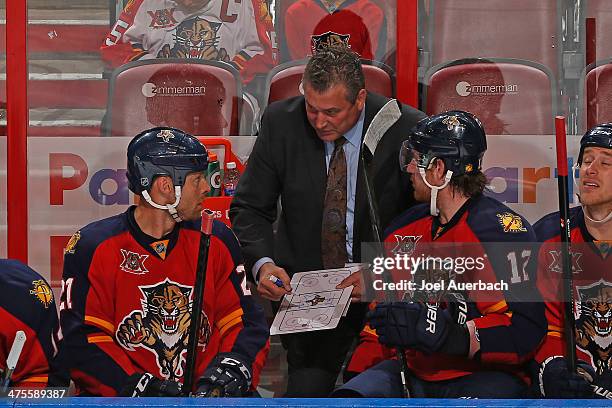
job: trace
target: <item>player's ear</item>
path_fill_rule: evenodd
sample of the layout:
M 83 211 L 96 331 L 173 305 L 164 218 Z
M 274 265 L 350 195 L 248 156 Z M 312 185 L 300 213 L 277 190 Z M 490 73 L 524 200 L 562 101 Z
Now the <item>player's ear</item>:
M 167 176 L 157 176 L 153 182 L 150 193 L 153 198 L 158 197 L 160 198 L 160 201 L 169 200 L 168 202 L 174 202 L 174 186 L 171 178 Z
M 432 167 L 432 171 L 436 182 L 440 181 L 440 182 L 444 180 L 446 171 L 446 167 L 443 160 L 439 158 L 435 158 Z

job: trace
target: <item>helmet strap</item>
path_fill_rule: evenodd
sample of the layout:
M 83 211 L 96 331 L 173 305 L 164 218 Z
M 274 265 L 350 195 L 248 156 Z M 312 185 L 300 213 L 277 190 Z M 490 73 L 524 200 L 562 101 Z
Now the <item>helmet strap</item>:
M 149 204 L 155 208 L 168 211 L 176 223 L 177 222 L 181 222 L 182 220 L 178 213 L 176 209 L 180 201 L 181 195 L 181 186 L 175 186 L 175 201 L 173 204 L 161 205 L 154 202 L 148 192 L 149 191 L 143 190 L 142 195 Z
M 588 208 L 587 206 L 582 205 L 584 215 L 589 221 L 593 223 L 602 224 L 606 223 L 611 220 L 612 220 L 612 211 L 605 217 L 601 220 L 597 220 L 591 217 L 589 213 Z
M 419 172 L 425 184 L 429 187 L 431 191 L 430 206 L 430 214 L 433 216 L 439 216 L 439 211 L 437 207 L 437 197 L 438 191 L 444 189 L 449 183 L 452 177 L 453 173 L 450 169 L 446 171 L 445 180 L 442 186 L 435 186 L 429 183 L 426 179 L 425 169 L 419 167 Z

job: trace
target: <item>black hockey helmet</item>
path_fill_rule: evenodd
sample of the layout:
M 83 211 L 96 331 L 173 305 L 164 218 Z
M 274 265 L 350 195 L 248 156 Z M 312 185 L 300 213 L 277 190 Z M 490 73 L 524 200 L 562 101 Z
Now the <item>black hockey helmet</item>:
M 584 151 L 587 147 L 599 147 L 612 149 L 612 123 L 597 124 L 586 132 L 581 139 L 580 144 L 580 149 L 577 164 L 581 165 Z
M 167 127 L 156 127 L 142 132 L 133 138 L 127 148 L 127 177 L 130 190 L 136 194 L 149 190 L 155 177 L 163 175 L 171 177 L 175 186 L 182 187 L 188 174 L 192 172 L 199 172 L 207 170 L 208 162 L 208 154 L 206 148 L 193 136 L 178 129 Z
M 405 171 L 413 158 L 415 152 L 418 153 L 417 167 L 427 169 L 435 157 L 443 160 L 447 170 L 452 171 L 453 176 L 474 173 L 481 169 L 482 159 L 487 148 L 486 136 L 480 120 L 470 113 L 458 110 L 453 110 L 422 119 L 412 129 L 408 140 L 404 141 L 400 153 L 400 167 Z

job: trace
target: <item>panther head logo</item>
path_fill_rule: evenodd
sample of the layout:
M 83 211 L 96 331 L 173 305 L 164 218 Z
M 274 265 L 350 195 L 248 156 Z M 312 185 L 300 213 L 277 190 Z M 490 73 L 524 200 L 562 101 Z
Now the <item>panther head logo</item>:
M 195 17 L 184 21 L 177 27 L 174 39 L 176 43 L 170 52 L 170 57 L 179 58 L 191 58 L 211 60 L 215 60 L 219 59 L 220 50 L 218 49 L 219 37 L 218 33 L 221 23 L 211 22 L 199 17 Z
M 124 317 L 116 332 L 117 339 L 121 345 L 129 351 L 133 351 L 135 347 L 143 347 L 148 349 L 156 355 L 158 366 L 163 377 L 170 380 L 178 380 L 182 375 L 182 368 L 189 337 L 189 326 L 191 318 L 191 305 L 190 296 L 193 288 L 184 286 L 167 279 L 155 285 L 139 287 L 144 297 L 141 301 L 143 310 L 137 310 Z M 201 317 L 202 321 L 200 335 L 198 343 L 205 347 L 210 338 L 211 330 L 207 315 L 202 311 Z
M 580 347 L 591 354 L 595 363 L 596 368 L 599 374 L 606 370 L 612 370 L 612 285 L 602 279 L 591 286 L 581 287 L 577 287 L 580 316 L 576 322 L 577 342 Z

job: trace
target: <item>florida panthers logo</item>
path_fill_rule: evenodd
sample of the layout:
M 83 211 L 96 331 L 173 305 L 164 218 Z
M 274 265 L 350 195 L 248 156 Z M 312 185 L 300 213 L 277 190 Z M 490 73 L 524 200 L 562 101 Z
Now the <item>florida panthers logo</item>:
M 344 46 L 350 48 L 349 42 L 350 38 L 350 34 L 340 34 L 330 31 L 319 35 L 311 35 L 311 51 L 313 55 L 325 48 L 332 46 Z
M 412 255 L 416 247 L 417 243 L 422 236 L 421 235 L 415 236 L 405 236 L 396 234 L 395 237 L 396 241 L 395 245 L 391 251 L 394 254 L 401 254 Z
M 166 379 L 176 381 L 180 379 L 183 373 L 183 367 L 189 335 L 189 326 L 191 318 L 191 305 L 190 296 L 192 291 L 191 287 L 183 286 L 167 279 L 158 284 L 139 287 L 143 295 L 142 304 L 142 310 L 136 310 L 124 317 L 116 332 L 116 338 L 123 347 L 130 351 L 134 351 L 135 347 L 144 347 L 155 354 L 160 373 Z M 210 337 L 211 330 L 207 316 L 202 312 L 202 329 L 198 343 L 202 347 L 206 347 Z
M 607 282 L 603 279 L 592 285 L 584 287 L 577 287 L 579 307 L 578 309 L 580 315 L 576 322 L 576 338 L 578 346 L 587 352 L 592 356 L 598 374 L 602 375 L 606 371 L 612 371 L 612 284 Z
M 188 58 L 210 60 L 216 60 L 229 62 L 230 58 L 225 48 L 218 48 L 220 38 L 218 32 L 222 23 L 211 22 L 199 17 L 195 17 L 184 21 L 179 24 L 174 35 L 174 46 L 165 45 L 158 54 L 158 58 Z

